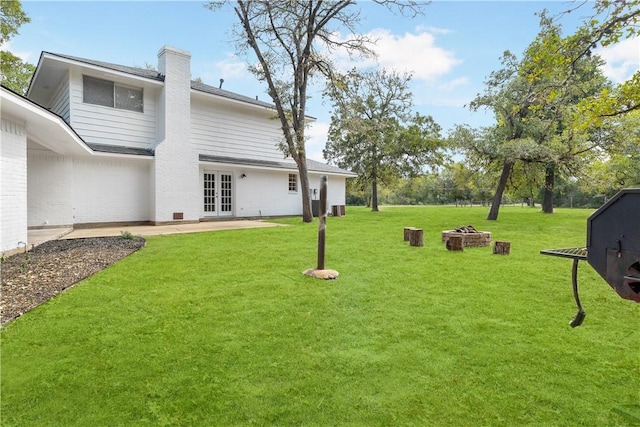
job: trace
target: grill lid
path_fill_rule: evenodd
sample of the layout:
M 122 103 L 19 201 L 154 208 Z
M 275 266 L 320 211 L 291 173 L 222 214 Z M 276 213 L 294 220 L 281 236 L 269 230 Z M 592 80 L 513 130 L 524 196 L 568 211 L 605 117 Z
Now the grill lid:
M 640 188 L 634 189 L 623 189 L 590 216 L 587 221 L 587 261 L 622 298 L 629 299 L 640 303 Z

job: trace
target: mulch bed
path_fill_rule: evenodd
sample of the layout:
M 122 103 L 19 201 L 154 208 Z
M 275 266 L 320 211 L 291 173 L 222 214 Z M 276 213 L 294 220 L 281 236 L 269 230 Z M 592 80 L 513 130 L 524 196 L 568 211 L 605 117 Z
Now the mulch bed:
M 3 260 L 0 266 L 1 285 L 0 290 L 0 324 L 4 325 L 48 300 L 68 288 L 136 251 L 146 244 L 145 240 L 139 237 L 128 239 L 118 236 L 108 237 L 48 241 L 25 253 L 15 255 Z

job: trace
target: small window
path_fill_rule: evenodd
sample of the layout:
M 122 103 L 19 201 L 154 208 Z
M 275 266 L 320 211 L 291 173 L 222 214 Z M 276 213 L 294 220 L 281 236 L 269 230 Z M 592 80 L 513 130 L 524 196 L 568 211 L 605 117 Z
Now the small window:
M 296 192 L 298 191 L 298 187 L 297 176 L 296 174 L 289 174 L 289 178 L 288 183 L 289 192 Z
M 131 88 L 117 85 L 115 85 L 115 108 L 122 109 L 130 110 L 132 111 L 143 112 L 143 108 L 142 89 Z
M 143 112 L 143 92 L 141 88 L 134 88 L 118 85 L 110 81 L 84 76 L 83 77 L 83 99 L 85 103 L 138 112 Z
M 110 107 L 114 107 L 114 86 L 113 82 L 93 78 L 84 76 L 84 102 L 86 103 Z

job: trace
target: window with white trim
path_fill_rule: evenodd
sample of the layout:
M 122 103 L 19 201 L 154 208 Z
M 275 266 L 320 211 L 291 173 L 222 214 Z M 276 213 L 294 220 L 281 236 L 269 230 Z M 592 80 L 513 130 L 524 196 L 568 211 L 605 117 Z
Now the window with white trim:
M 83 102 L 85 103 L 138 112 L 143 112 L 143 92 L 142 88 L 137 88 L 120 85 L 110 81 L 87 76 L 83 76 Z
M 288 183 L 289 192 L 297 192 L 298 190 L 298 186 L 297 175 L 295 174 L 289 174 Z

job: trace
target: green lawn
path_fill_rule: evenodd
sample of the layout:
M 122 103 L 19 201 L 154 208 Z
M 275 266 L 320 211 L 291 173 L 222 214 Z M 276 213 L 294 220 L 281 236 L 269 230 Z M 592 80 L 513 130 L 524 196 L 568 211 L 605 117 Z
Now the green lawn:
M 2 328 L 2 426 L 186 426 L 275 425 L 578 426 L 640 425 L 640 305 L 620 298 L 585 262 L 580 265 L 581 299 L 588 315 L 582 327 L 571 329 L 568 323 L 576 312 L 570 284 L 570 260 L 539 255 L 539 249 L 584 245 L 588 210 L 560 210 L 547 216 L 532 208 L 504 207 L 497 222 L 486 221 L 486 207 L 385 207 L 378 213 L 348 206 L 346 217 L 327 219 L 327 267 L 341 272 L 338 281 L 323 281 L 303 276 L 301 272 L 316 265 L 317 224 L 302 224 L 299 218 L 283 220 L 289 227 L 150 237 L 145 248 Z M 440 240 L 440 231 L 467 224 L 492 232 L 494 239 L 511 241 L 511 256 L 492 255 L 491 248 L 468 248 L 463 252 L 448 252 Z M 402 239 L 404 225 L 424 228 L 425 247 L 411 247 Z

